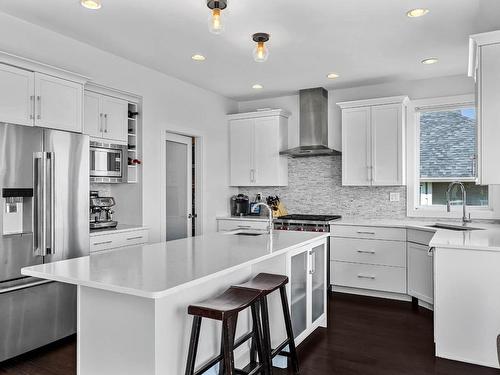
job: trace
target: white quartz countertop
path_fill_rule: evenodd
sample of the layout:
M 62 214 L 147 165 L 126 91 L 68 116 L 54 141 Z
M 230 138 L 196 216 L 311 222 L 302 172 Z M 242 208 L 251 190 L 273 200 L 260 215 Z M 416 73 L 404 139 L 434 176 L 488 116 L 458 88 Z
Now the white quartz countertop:
M 271 238 L 268 233 L 258 236 L 244 236 L 216 233 L 172 241 L 95 253 L 88 256 L 23 268 L 21 274 L 72 284 L 85 286 L 148 298 L 160 298 L 185 288 L 200 284 L 214 278 L 282 254 L 294 249 L 327 237 L 329 233 L 275 231 Z
M 90 237 L 94 237 L 102 235 L 105 235 L 113 233 L 120 233 L 133 231 L 137 230 L 141 230 L 148 229 L 148 227 L 146 227 L 139 225 L 119 224 L 114 228 L 92 229 L 90 231 Z
M 478 228 L 480 230 L 460 231 L 438 228 L 433 228 L 428 226 L 438 223 L 457 225 L 462 225 L 460 221 L 430 220 L 398 219 L 358 219 L 344 218 L 335 222 L 334 225 L 348 225 L 367 226 L 397 228 L 415 229 L 436 232 L 431 241 L 429 246 L 437 248 L 447 248 L 477 250 L 492 251 L 500 252 L 500 224 L 495 223 L 475 222 L 466 224 L 467 227 Z

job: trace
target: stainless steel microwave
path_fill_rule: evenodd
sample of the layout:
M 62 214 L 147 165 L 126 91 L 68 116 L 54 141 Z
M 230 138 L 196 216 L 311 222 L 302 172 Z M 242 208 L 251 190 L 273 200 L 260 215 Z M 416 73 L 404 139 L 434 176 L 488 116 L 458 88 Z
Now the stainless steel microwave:
M 127 153 L 127 146 L 123 145 L 104 143 L 102 142 L 90 141 L 90 181 L 97 183 L 118 183 L 127 182 L 127 166 L 128 162 Z

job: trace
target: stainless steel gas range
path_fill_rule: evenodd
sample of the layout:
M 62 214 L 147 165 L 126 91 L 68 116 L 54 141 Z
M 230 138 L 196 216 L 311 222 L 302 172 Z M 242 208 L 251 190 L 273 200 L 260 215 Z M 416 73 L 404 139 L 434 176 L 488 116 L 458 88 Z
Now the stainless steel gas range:
M 274 219 L 274 229 L 279 230 L 304 231 L 321 232 L 330 232 L 330 224 L 335 221 L 341 219 L 341 215 L 313 215 L 291 214 Z

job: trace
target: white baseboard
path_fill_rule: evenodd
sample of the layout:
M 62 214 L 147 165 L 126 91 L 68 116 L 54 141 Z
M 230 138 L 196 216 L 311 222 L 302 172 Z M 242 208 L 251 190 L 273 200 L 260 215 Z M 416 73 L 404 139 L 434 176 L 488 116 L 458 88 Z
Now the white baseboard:
M 410 296 L 405 294 L 387 292 L 371 290 L 355 288 L 339 286 L 332 285 L 331 288 L 334 292 L 338 292 L 342 293 L 359 295 L 373 297 L 389 299 L 395 300 L 406 301 L 410 301 L 412 300 Z

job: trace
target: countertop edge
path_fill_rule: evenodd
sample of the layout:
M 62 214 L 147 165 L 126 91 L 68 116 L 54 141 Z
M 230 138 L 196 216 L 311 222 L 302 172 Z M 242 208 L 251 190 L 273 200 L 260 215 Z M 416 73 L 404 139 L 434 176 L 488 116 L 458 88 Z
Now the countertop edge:
M 52 275 L 48 275 L 44 273 L 30 270 L 31 267 L 22 268 L 20 272 L 24 275 L 61 282 L 69 284 L 83 286 L 117 293 L 131 295 L 151 299 L 159 299 L 191 287 L 204 283 L 211 279 L 223 276 L 236 270 L 250 266 L 284 254 L 297 248 L 325 239 L 329 237 L 329 233 L 318 234 L 317 237 L 297 243 L 275 252 L 248 261 L 213 273 L 184 283 L 173 287 L 163 291 L 157 291 L 149 292 L 117 286 L 111 286 L 97 282 L 92 282 L 76 279 Z

